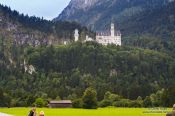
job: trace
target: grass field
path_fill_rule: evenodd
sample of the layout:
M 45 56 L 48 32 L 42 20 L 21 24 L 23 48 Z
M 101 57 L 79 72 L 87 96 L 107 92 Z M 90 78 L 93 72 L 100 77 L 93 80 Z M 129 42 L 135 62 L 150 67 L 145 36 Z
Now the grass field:
M 45 116 L 165 116 L 166 114 L 165 112 L 172 110 L 170 109 L 158 109 L 160 108 L 153 109 L 135 108 L 101 108 L 96 110 L 92 110 L 76 109 L 57 109 L 41 108 L 37 108 L 37 112 L 43 111 L 45 112 Z M 0 108 L 0 112 L 1 112 L 9 114 L 16 116 L 27 116 L 28 113 L 31 108 Z

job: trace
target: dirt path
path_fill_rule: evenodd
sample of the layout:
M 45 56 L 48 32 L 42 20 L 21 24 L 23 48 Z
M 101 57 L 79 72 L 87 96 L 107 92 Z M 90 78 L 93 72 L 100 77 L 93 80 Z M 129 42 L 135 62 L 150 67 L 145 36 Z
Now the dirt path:
M 11 116 L 13 115 L 9 115 L 4 113 L 0 113 L 0 116 Z

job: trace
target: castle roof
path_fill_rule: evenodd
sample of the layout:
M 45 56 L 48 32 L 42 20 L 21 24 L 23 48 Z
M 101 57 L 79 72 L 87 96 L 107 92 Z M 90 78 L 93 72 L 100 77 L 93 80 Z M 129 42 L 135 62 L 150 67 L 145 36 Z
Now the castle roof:
M 97 31 L 96 34 L 98 36 L 111 36 L 111 32 L 109 31 Z M 121 34 L 121 32 L 119 31 L 115 31 L 115 35 L 118 36 L 122 35 Z
M 62 100 L 58 101 L 50 101 L 50 104 L 71 104 L 73 102 L 70 100 Z

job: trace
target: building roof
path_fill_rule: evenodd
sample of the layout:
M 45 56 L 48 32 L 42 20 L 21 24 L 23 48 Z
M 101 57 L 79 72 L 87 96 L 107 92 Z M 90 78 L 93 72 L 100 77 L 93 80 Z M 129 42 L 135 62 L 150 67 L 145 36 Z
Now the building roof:
M 73 102 L 70 100 L 61 100 L 59 101 L 51 101 L 48 103 L 53 104 L 71 104 Z
M 96 32 L 97 36 L 111 36 L 111 32 L 109 31 L 100 31 Z M 119 31 L 115 31 L 115 35 L 118 35 L 116 36 L 121 35 L 121 32 Z

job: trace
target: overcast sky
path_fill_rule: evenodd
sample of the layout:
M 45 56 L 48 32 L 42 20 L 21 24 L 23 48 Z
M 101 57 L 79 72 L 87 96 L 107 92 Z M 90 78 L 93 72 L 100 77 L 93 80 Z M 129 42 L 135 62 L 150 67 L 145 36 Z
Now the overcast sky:
M 67 6 L 70 1 L 71 0 L 0 0 L 0 3 L 11 7 L 12 10 L 14 10 L 14 9 L 20 12 L 20 13 L 29 14 L 27 15 L 32 16 L 34 15 L 40 17 L 42 17 L 46 19 L 50 20 L 58 16 L 61 11 Z

